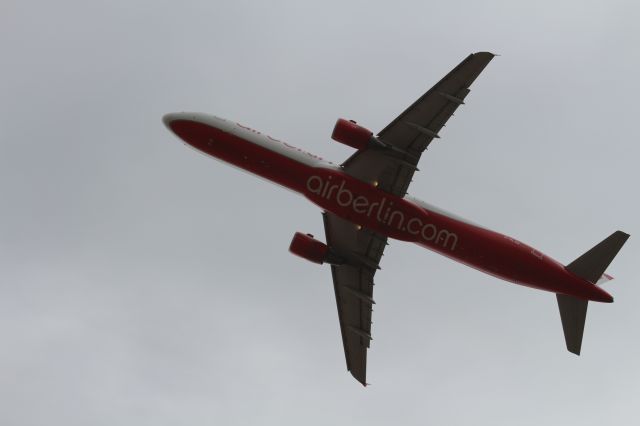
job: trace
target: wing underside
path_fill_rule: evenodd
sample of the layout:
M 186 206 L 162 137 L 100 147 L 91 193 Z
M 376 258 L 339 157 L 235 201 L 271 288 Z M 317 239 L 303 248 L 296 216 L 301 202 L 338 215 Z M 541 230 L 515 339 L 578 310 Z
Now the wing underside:
M 455 111 L 464 101 L 470 91 L 469 87 L 494 56 L 487 52 L 479 52 L 470 55 L 380 132 L 378 136 L 384 149 L 371 148 L 357 151 L 342 165 L 344 172 L 358 179 L 370 183 L 376 182 L 379 189 L 404 198 L 417 166 L 421 155 Z M 367 352 L 371 341 L 371 324 L 374 277 L 387 242 L 387 237 L 358 226 L 331 213 L 323 212 L 327 245 L 347 260 L 343 265 L 331 265 L 335 294 L 347 368 L 357 380 L 366 385 Z
M 353 376 L 364 385 L 366 385 L 366 375 L 367 353 L 371 340 L 371 320 L 372 314 L 374 277 L 387 242 L 386 238 L 376 233 L 361 229 L 352 223 L 340 218 L 332 213 L 323 213 L 327 245 L 347 259 L 344 264 L 331 266 L 339 320 L 347 367 Z
M 470 55 L 428 91 L 378 133 L 378 137 L 383 143 L 392 146 L 392 150 L 371 149 L 361 150 L 353 154 L 343 165 L 345 172 L 363 181 L 370 182 L 376 181 L 380 189 L 402 197 L 406 194 L 422 154 L 427 148 L 434 138 L 440 138 L 439 133 L 449 119 L 464 102 L 470 91 L 470 86 L 495 55 L 488 52 L 479 52 Z

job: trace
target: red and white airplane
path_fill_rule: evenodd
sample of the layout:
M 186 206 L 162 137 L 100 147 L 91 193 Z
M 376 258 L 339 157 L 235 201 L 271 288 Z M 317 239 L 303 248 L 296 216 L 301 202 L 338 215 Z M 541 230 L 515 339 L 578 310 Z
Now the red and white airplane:
M 174 113 L 165 115 L 163 120 L 167 127 L 189 145 L 204 153 L 249 171 L 300 193 L 322 209 L 327 243 L 316 240 L 311 234 L 295 233 L 290 246 L 291 252 L 314 263 L 330 263 L 347 368 L 357 380 L 366 386 L 366 358 L 371 339 L 372 294 L 375 275 L 388 238 L 415 243 L 491 275 L 513 283 L 556 293 L 568 351 L 580 353 L 588 301 L 612 302 L 614 298 L 597 285 L 610 279 L 605 270 L 627 239 L 627 234 L 617 231 L 567 266 L 515 239 L 482 227 L 407 195 L 407 190 L 422 154 L 457 108 L 464 103 L 473 82 L 495 55 L 487 52 L 479 52 L 470 55 L 376 135 L 352 121 L 338 119 L 331 138 L 356 150 L 342 165 L 336 165 L 312 154 L 233 121 L 198 113 Z

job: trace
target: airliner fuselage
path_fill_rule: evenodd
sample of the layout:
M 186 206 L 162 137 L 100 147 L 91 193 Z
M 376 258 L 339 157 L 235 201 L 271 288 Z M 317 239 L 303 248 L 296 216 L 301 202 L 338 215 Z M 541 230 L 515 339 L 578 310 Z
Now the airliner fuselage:
M 515 239 L 472 223 L 419 200 L 407 196 L 402 197 L 380 190 L 376 181 L 366 182 L 352 177 L 335 164 L 243 125 L 213 116 L 196 113 L 175 113 L 164 116 L 164 123 L 186 143 L 201 152 L 263 177 L 301 194 L 321 208 L 350 222 L 359 229 L 368 229 L 392 239 L 412 242 L 491 275 L 513 283 L 582 299 L 612 303 L 613 298 L 599 287 L 567 270 L 565 266 L 539 251 Z

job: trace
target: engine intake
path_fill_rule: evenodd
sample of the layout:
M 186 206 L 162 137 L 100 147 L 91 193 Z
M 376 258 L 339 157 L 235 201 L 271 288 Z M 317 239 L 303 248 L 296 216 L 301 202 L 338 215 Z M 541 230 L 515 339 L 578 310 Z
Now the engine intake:
M 310 234 L 305 234 L 300 232 L 296 232 L 290 244 L 289 251 L 294 254 L 314 263 L 321 264 L 325 263 L 336 264 L 341 264 L 342 260 L 339 256 L 335 255 L 331 249 L 325 244 L 317 240 Z
M 375 137 L 373 137 L 373 132 L 359 125 L 354 121 L 339 118 L 337 121 L 333 130 L 331 138 L 336 141 L 352 147 L 358 150 L 365 149 L 373 144 L 378 145 L 379 143 Z

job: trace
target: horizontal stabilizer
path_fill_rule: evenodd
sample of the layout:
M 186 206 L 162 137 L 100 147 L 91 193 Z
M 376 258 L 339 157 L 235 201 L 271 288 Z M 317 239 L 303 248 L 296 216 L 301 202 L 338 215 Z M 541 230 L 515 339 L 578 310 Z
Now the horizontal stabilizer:
M 581 346 L 588 304 L 588 300 L 580 299 L 567 295 L 557 294 L 557 299 L 565 338 L 567 349 L 576 355 L 580 355 Z
M 607 238 L 595 246 L 570 264 L 566 266 L 566 269 L 583 278 L 592 283 L 597 283 L 604 273 L 607 268 L 629 237 L 629 235 L 621 231 L 616 231 Z

